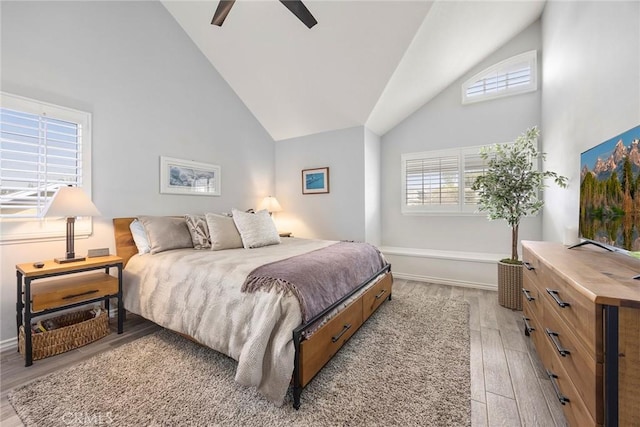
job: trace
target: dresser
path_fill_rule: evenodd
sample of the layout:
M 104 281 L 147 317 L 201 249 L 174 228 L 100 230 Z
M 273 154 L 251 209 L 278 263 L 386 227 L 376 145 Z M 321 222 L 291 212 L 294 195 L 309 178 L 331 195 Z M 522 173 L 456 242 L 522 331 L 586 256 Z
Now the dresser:
M 525 268 L 523 276 L 523 312 L 525 333 L 532 341 L 571 426 L 590 426 L 595 425 L 618 426 L 640 425 L 640 281 L 632 278 L 640 273 L 640 260 L 590 245 L 570 249 L 558 243 L 522 241 Z

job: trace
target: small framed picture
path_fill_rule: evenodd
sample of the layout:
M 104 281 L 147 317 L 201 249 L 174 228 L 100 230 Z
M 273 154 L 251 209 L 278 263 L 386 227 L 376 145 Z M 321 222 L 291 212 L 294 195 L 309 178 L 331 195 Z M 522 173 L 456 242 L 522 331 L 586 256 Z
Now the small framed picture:
M 160 193 L 167 194 L 181 194 L 211 196 L 221 196 L 221 166 L 162 156 L 160 158 Z
M 312 194 L 329 193 L 329 170 L 328 166 L 323 168 L 309 169 L 302 170 L 302 194 Z

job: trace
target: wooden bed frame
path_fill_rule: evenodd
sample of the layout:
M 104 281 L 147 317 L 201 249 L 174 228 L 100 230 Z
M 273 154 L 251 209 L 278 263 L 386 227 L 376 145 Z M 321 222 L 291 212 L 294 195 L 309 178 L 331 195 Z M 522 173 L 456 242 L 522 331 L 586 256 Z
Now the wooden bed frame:
M 293 330 L 293 336 L 295 351 L 293 376 L 292 380 L 293 388 L 294 408 L 299 409 L 302 390 L 360 327 L 377 309 L 386 299 L 391 300 L 393 278 L 388 264 L 348 294 L 306 323 Z M 122 259 L 125 267 L 128 260 L 138 252 L 129 227 L 135 217 L 113 218 L 116 252 Z M 305 332 L 320 320 L 336 308 L 343 304 L 368 286 L 366 290 L 326 323 L 314 332 L 309 339 L 305 338 Z M 370 286 L 382 274 L 382 279 Z

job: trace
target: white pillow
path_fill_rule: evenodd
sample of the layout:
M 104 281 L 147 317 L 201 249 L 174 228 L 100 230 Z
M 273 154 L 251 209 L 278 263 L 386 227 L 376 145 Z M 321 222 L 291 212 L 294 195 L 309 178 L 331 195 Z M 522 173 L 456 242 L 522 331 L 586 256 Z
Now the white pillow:
M 150 252 L 150 244 L 142 223 L 136 219 L 132 221 L 129 227 L 131 231 L 134 241 L 138 250 L 138 254 L 144 254 Z
M 220 250 L 238 248 L 243 248 L 243 243 L 232 217 L 226 215 L 222 215 L 211 213 L 206 213 L 205 216 L 209 233 L 211 250 Z
M 244 248 L 256 248 L 281 243 L 279 234 L 273 221 L 267 210 L 262 210 L 255 213 L 247 213 L 232 208 L 232 218 L 240 234 Z

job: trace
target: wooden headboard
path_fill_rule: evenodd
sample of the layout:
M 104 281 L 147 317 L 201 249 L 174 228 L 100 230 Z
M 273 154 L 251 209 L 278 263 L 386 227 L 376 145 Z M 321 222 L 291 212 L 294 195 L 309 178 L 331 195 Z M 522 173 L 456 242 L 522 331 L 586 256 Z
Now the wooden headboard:
M 138 253 L 132 234 L 129 227 L 131 223 L 137 218 L 134 217 L 127 218 L 114 218 L 113 220 L 116 249 L 116 254 L 122 258 L 125 267 L 130 258 Z

